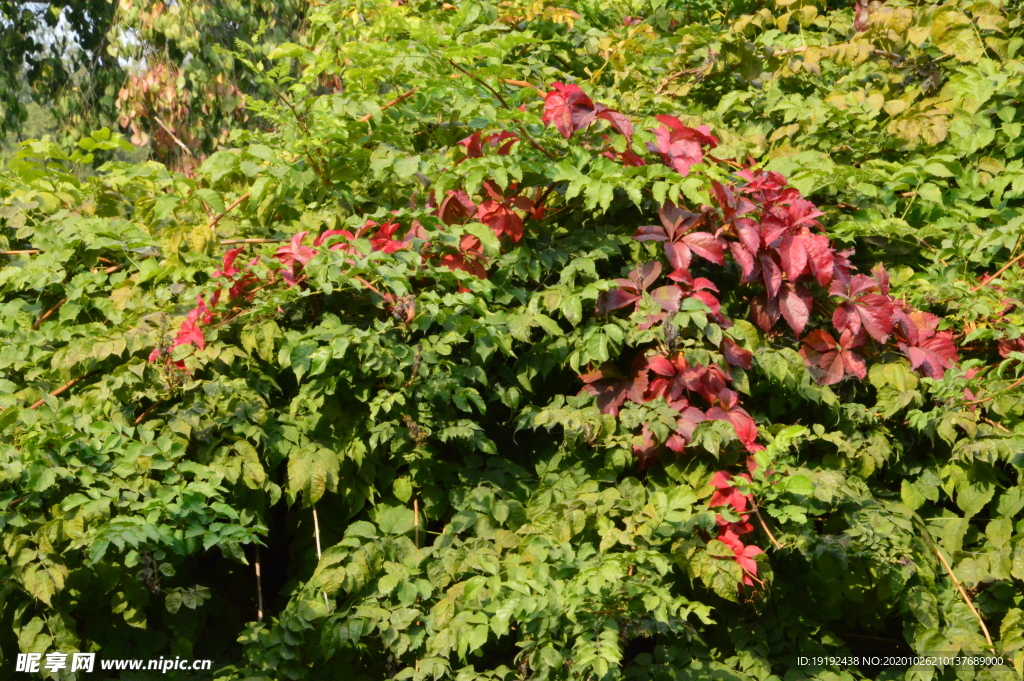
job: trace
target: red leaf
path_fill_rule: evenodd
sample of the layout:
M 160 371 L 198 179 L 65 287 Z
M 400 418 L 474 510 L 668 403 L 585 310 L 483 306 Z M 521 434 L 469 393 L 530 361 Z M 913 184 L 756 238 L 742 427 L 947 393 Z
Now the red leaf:
M 463 190 L 448 190 L 447 195 L 441 204 L 437 212 L 438 217 L 447 225 L 461 224 L 465 223 L 468 219 L 476 213 L 477 207 L 467 193 Z
M 222 267 L 214 271 L 211 275 L 212 278 L 218 278 L 222 276 L 227 277 L 233 277 L 240 272 L 233 264 L 237 257 L 244 249 L 244 247 L 237 248 L 228 250 L 223 257 Z
M 499 203 L 493 200 L 486 200 L 480 204 L 476 215 L 479 221 L 490 227 L 498 237 L 508 235 L 513 242 L 517 242 L 522 238 L 524 225 L 522 220 L 519 216 L 510 206 L 509 202 Z
M 727 337 L 723 336 L 722 343 L 720 349 L 727 363 L 748 370 L 752 367 L 752 353 L 742 348 L 731 339 Z
M 627 146 L 632 143 L 633 127 L 631 122 L 628 117 L 615 110 L 609 108 L 601 104 L 597 104 L 596 107 L 598 119 L 608 120 L 612 127 L 625 136 L 627 142 Z
M 888 296 L 879 294 L 869 294 L 856 299 L 856 310 L 864 328 L 869 335 L 880 343 L 885 343 L 893 327 L 893 310 L 891 300 Z
M 673 314 L 679 311 L 681 301 L 684 294 L 683 289 L 676 285 L 666 285 L 653 290 L 650 297 L 661 306 L 663 311 Z
M 729 247 L 734 259 L 740 267 L 744 281 L 750 281 L 755 272 L 755 262 L 752 254 L 743 244 L 735 242 L 729 242 Z
M 910 360 L 913 369 L 920 369 L 925 376 L 935 379 L 941 379 L 947 369 L 954 365 L 957 359 L 957 350 L 952 341 L 952 332 L 944 331 L 922 340 L 916 347 L 900 343 L 900 348 Z
M 302 241 L 309 232 L 304 231 L 294 235 L 289 244 L 281 247 L 276 251 L 273 257 L 285 265 L 290 265 L 297 263 L 304 265 L 316 255 L 316 250 L 302 245 Z
M 763 252 L 758 255 L 758 260 L 762 270 L 762 275 L 768 294 L 769 299 L 775 299 L 778 295 L 780 290 L 782 277 L 781 269 L 770 253 Z
M 808 267 L 808 253 L 804 244 L 803 236 L 787 234 L 783 237 L 778 250 L 783 271 L 791 282 L 796 282 Z
M 625 307 L 638 301 L 641 296 L 622 289 L 612 289 L 601 293 L 598 298 L 596 305 L 595 314 L 598 316 L 603 316 L 614 310 Z
M 719 265 L 724 265 L 724 253 L 723 242 L 712 234 L 705 232 L 692 232 L 682 237 L 682 241 L 694 252 L 703 258 Z
M 803 331 L 809 319 L 812 299 L 809 293 L 801 286 L 788 283 L 782 289 L 780 294 L 779 305 L 780 312 L 796 335 L 799 336 Z
M 820 285 L 826 286 L 831 282 L 833 275 L 833 264 L 834 260 L 833 253 L 828 237 L 821 235 L 809 235 L 804 238 L 804 245 L 812 272 Z
M 674 270 L 684 270 L 688 269 L 691 261 L 691 250 L 685 243 L 679 242 L 669 242 L 664 245 L 665 252 L 670 264 Z
M 546 94 L 545 101 L 545 106 L 542 122 L 546 125 L 553 124 L 560 133 L 567 139 L 575 132 L 589 125 L 596 116 L 596 109 L 593 102 L 578 86 L 571 84 L 567 85 L 560 82 L 556 82 L 551 85 L 554 89 Z
M 751 310 L 754 321 L 762 330 L 766 332 L 770 330 L 778 319 L 780 314 L 777 298 L 767 300 L 765 292 L 759 292 L 753 299 L 751 303 Z

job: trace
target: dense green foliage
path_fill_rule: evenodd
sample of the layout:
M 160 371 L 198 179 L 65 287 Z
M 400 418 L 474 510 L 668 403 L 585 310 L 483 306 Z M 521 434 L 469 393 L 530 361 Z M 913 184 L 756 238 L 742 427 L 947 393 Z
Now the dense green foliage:
M 90 135 L 69 155 L 49 141 L 27 143 L 0 176 L 0 297 L 0 605 L 0 670 L 20 652 L 95 651 L 106 657 L 177 655 L 215 659 L 220 679 L 854 679 L 866 671 L 844 665 L 800 666 L 796 656 L 860 651 L 1003 654 L 1007 666 L 888 668 L 881 679 L 1009 679 L 1024 674 L 1023 275 L 1024 145 L 1020 140 L 1024 34 L 1018 7 L 994 2 L 839 6 L 808 1 L 714 5 L 667 2 L 329 2 L 311 9 L 306 37 L 268 53 L 239 43 L 232 58 L 274 97 L 248 103 L 269 130 L 242 131 L 188 176 L 155 163 L 111 163 L 83 180 L 75 169 L 126 143 L 104 130 Z

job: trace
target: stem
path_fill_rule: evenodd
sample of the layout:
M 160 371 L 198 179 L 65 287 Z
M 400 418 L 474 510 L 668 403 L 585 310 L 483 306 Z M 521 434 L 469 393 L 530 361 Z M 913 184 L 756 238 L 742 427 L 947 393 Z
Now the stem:
M 1004 388 L 998 392 L 1000 393 L 1006 392 L 1024 383 L 1024 376 L 1023 375 L 1005 388 Z M 983 403 L 992 400 L 995 395 L 983 398 L 962 403 L 965 405 L 970 405 Z
M 920 516 L 915 512 L 911 511 L 911 515 L 912 519 L 916 520 L 922 531 L 922 536 L 936 555 L 955 585 L 961 597 L 977 619 L 990 648 L 994 651 L 995 649 L 992 639 L 982 617 L 973 604 L 970 598 L 956 577 L 951 567 L 939 548 L 932 539 L 930 531 Z
M 79 382 L 97 373 L 97 370 L 78 378 L 73 379 L 55 390 L 49 393 L 50 396 L 58 396 Z M 29 407 L 31 409 L 36 409 L 45 403 L 45 399 L 41 399 Z
M 934 549 L 937 556 L 946 570 L 960 594 L 965 603 L 970 609 L 977 619 L 990 648 L 995 651 L 993 641 L 982 617 L 975 607 L 969 596 L 963 588 L 946 559 L 939 548 L 935 545 Z
M 1024 252 L 1007 262 L 1007 263 L 991 276 L 986 279 L 983 283 L 979 284 L 971 289 L 972 293 L 977 291 L 991 284 L 991 282 L 997 278 L 1016 263 L 1024 259 Z
M 227 245 L 244 244 L 283 243 L 285 243 L 290 240 L 283 239 L 250 238 L 252 239 L 237 239 L 223 240 L 218 243 L 223 246 Z
M 419 549 L 420 539 L 419 506 L 418 499 L 414 499 L 414 529 L 415 545 Z
M 247 192 L 239 197 L 231 204 L 222 213 L 210 220 L 206 227 L 208 231 L 211 230 L 216 226 L 218 222 L 236 207 L 243 201 L 249 198 L 250 194 L 251 193 Z
M 758 507 L 754 507 L 754 511 L 765 533 L 776 549 L 780 549 L 785 548 L 785 545 L 779 543 L 770 530 L 760 512 Z
M 322 556 L 318 515 L 315 506 L 312 509 L 312 515 L 314 522 L 314 528 L 315 546 L 318 559 L 318 563 Z M 330 611 L 329 601 L 326 592 L 322 592 L 326 607 L 328 612 Z
M 401 95 L 383 105 L 381 109 L 382 112 L 387 109 L 392 107 L 411 97 L 416 93 L 418 89 L 416 86 Z M 372 114 L 368 114 L 356 119 L 360 122 L 369 122 L 372 118 Z
M 133 426 L 137 426 L 157 407 L 165 401 L 165 398 L 160 398 L 154 402 L 141 413 L 133 422 Z
M 257 592 L 257 622 L 263 622 L 263 600 L 261 578 L 261 567 L 259 547 L 257 544 L 255 547 L 255 569 Z
M 158 115 L 153 118 L 157 123 L 171 138 L 189 157 L 193 156 L 192 152 L 171 130 L 161 119 Z
M 39 249 L 25 249 L 23 250 L 10 250 L 0 251 L 0 255 L 21 255 L 36 254 L 43 253 L 43 250 Z
M 475 76 L 451 59 L 446 57 L 446 61 L 457 70 L 481 85 L 497 98 L 504 108 L 511 110 L 514 109 L 500 94 L 487 83 L 481 79 Z M 556 160 L 554 156 L 538 144 L 534 138 L 528 132 L 523 124 L 516 122 L 515 126 L 522 134 L 529 144 L 546 156 L 549 160 L 554 161 Z
M 67 298 L 65 297 L 48 310 L 36 320 L 32 327 L 32 330 L 37 330 L 44 321 L 60 308 L 63 304 L 67 302 Z

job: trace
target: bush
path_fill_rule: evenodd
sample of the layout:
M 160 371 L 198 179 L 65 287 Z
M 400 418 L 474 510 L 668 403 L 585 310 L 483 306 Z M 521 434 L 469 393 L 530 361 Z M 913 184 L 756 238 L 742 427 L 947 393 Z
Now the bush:
M 992 3 L 837 7 L 803 2 L 721 7 L 652 3 L 332 3 L 313 8 L 306 44 L 283 44 L 264 61 L 240 44 L 235 57 L 279 97 L 249 105 L 273 129 L 235 133 L 235 147 L 212 154 L 191 178 L 158 165 L 113 163 L 83 180 L 74 169 L 123 143 L 108 131 L 94 133 L 70 156 L 47 141 L 26 143 L 0 181 L 2 231 L 10 261 L 1 271 L 4 386 L 1 402 L 2 652 L 96 651 L 104 658 L 178 656 L 214 659 L 218 678 L 837 679 L 879 671 L 843 663 L 802 665 L 797 657 L 872 653 L 1002 654 L 1006 666 L 920 665 L 906 679 L 1009 678 L 1022 672 L 1021 413 L 1021 146 L 1015 105 L 1021 83 L 1019 10 Z

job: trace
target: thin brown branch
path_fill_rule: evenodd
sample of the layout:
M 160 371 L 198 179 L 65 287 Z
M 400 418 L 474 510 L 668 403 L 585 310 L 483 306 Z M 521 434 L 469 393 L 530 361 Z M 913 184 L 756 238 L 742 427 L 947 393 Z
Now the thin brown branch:
M 769 529 L 766 522 L 760 512 L 759 508 L 754 507 L 754 511 L 763 530 L 775 548 L 780 549 L 785 548 L 785 545 L 779 543 L 772 533 Z
M 0 255 L 22 255 L 39 254 L 45 252 L 40 249 L 25 249 L 23 250 L 8 250 L 0 251 Z
M 40 316 L 34 323 L 31 330 L 38 330 L 41 324 L 55 312 L 65 303 L 68 301 L 66 297 L 60 300 L 52 307 Z
M 449 58 L 446 58 L 449 64 L 460 72 L 481 85 L 493 95 L 494 95 L 505 109 L 512 110 L 513 108 L 504 98 L 504 97 L 493 88 L 485 81 L 472 74 L 464 68 Z M 536 141 L 529 133 L 523 124 L 517 122 L 515 126 L 522 134 L 529 144 L 546 156 L 549 160 L 556 161 L 555 157 L 536 142 Z
M 955 575 L 950 565 L 938 547 L 934 545 L 935 552 L 960 594 L 964 602 L 970 609 L 977 619 L 990 649 L 995 650 L 993 641 L 986 625 L 982 617 L 975 607 L 972 601 Z
M 418 87 L 414 87 L 380 107 L 382 112 L 396 105 L 413 96 L 418 91 Z M 368 114 L 357 119 L 360 122 L 369 122 L 373 116 L 372 114 Z
M 416 548 L 419 548 L 420 542 L 420 524 L 419 520 L 420 516 L 418 499 L 414 499 L 414 538 Z
M 220 214 L 211 219 L 205 228 L 208 230 L 212 230 L 222 218 L 223 218 L 242 202 L 250 197 L 250 193 L 248 192 L 239 197 Z
M 162 120 L 159 116 L 154 116 L 154 119 L 157 123 L 185 153 L 189 156 L 193 156 L 191 149 L 184 144 Z
M 255 551 L 255 569 L 257 593 L 257 621 L 262 623 L 264 610 L 263 603 L 263 599 L 261 577 L 261 564 L 260 559 L 259 546 L 256 544 Z
M 314 523 L 315 549 L 316 548 L 318 563 L 322 556 L 319 525 L 317 512 L 315 506 L 312 508 L 312 512 Z M 330 605 L 326 591 L 323 591 L 323 596 L 328 613 L 330 610 Z
M 99 372 L 98 371 L 94 371 L 79 378 L 72 379 L 62 386 L 54 390 L 49 393 L 50 396 L 58 396 L 79 382 Z M 37 402 L 30 406 L 30 409 L 36 409 L 45 403 L 45 398 L 44 398 L 37 401 Z
M 277 239 L 255 238 L 249 239 L 237 239 L 223 240 L 219 242 L 221 246 L 241 244 L 253 244 L 276 243 L 285 243 L 289 241 L 288 239 Z
M 165 401 L 165 398 L 161 398 L 153 403 L 148 407 L 134 420 L 132 425 L 135 426 L 139 425 L 153 410 Z
M 1006 392 L 1024 383 L 1024 376 L 1022 376 L 1006 387 L 1000 390 L 999 393 Z M 963 405 L 971 405 L 980 404 L 994 399 L 995 395 L 992 395 L 987 397 L 964 402 Z
M 1024 253 L 1020 254 L 1009 261 L 1002 267 L 984 281 L 971 289 L 972 293 L 977 291 L 987 286 L 1011 267 L 1018 262 L 1024 259 Z

